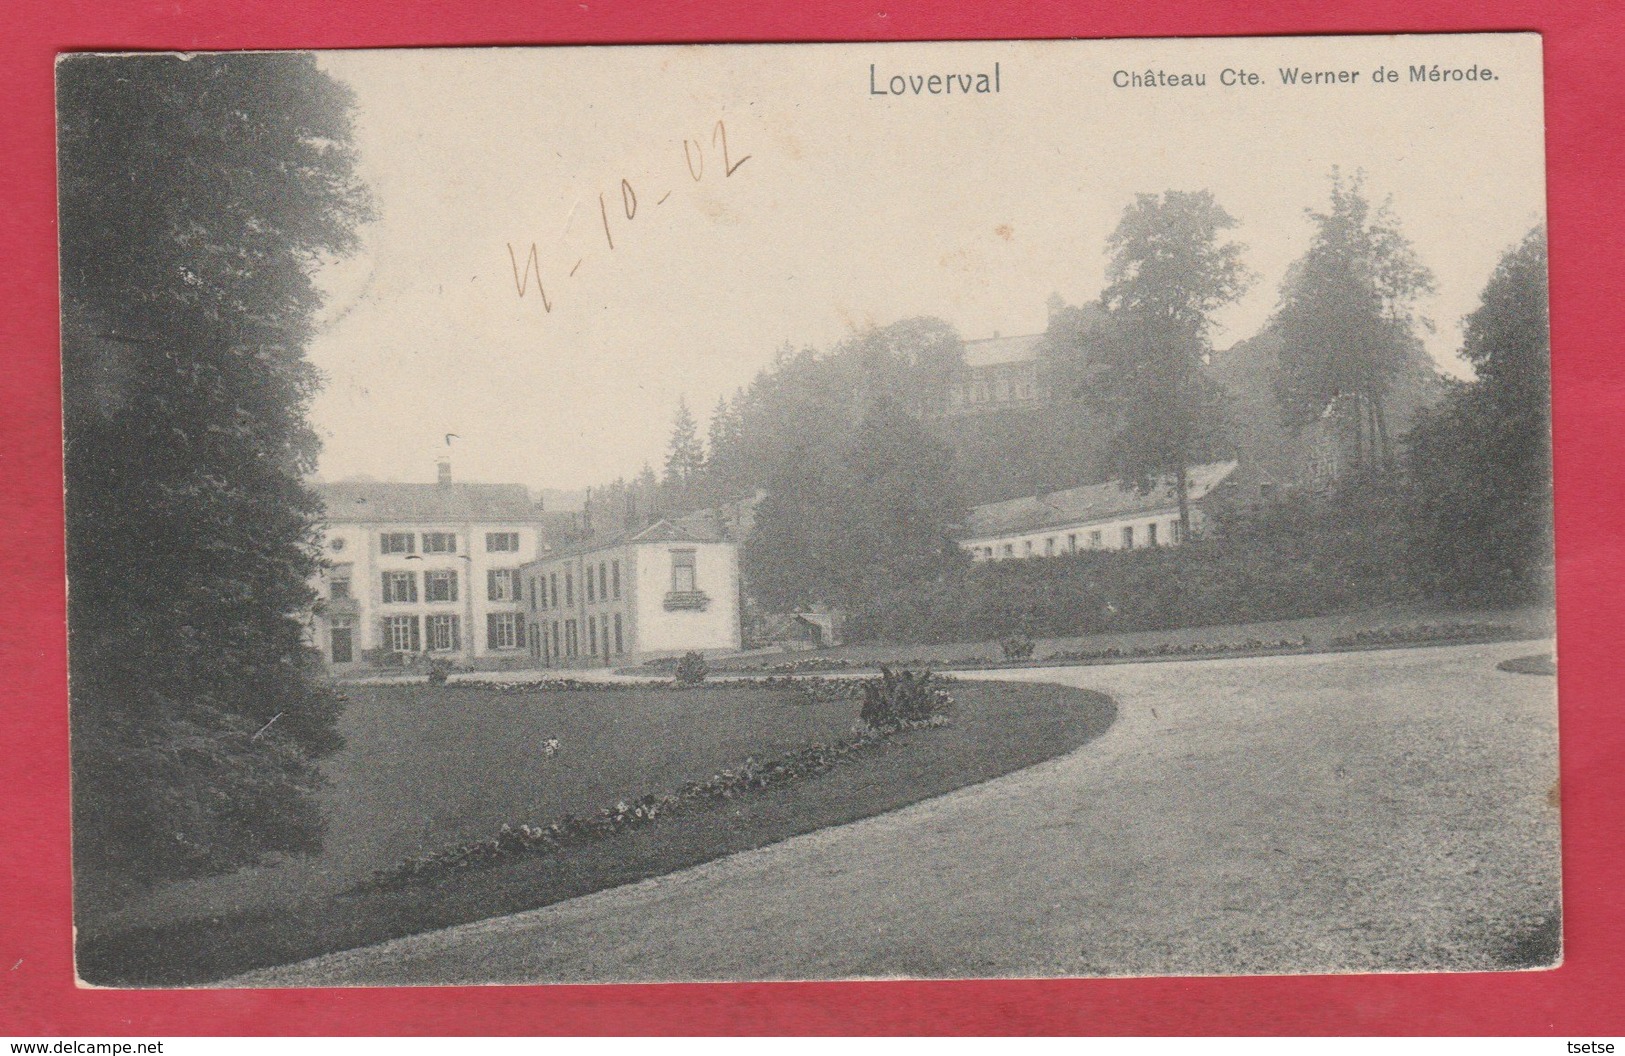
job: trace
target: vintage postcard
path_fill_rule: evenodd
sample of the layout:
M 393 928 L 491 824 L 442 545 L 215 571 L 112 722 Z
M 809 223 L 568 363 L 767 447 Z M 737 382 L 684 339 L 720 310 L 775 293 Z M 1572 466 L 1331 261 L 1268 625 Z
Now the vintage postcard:
M 57 72 L 77 967 L 87 987 L 197 987 L 1480 971 L 1547 969 L 1562 961 L 1541 40 L 1509 35 L 63 55 Z

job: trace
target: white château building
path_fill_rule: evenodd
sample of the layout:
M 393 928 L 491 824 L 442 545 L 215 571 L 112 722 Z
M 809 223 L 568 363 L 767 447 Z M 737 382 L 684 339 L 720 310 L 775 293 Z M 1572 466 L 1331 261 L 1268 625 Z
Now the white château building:
M 662 519 L 640 530 L 588 541 L 576 547 L 545 553 L 525 567 L 527 639 L 532 661 L 546 668 L 628 664 L 695 651 L 733 651 L 741 648 L 740 589 L 736 543 L 687 520 L 679 524 Z
M 975 506 L 956 535 L 959 545 L 980 562 L 1054 556 L 1086 550 L 1115 550 L 1177 545 L 1185 541 L 1180 537 L 1177 499 L 1171 482 L 1143 493 L 1114 481 Z M 1191 468 L 1187 476 L 1192 529 L 1198 531 L 1203 517 L 1199 503 L 1235 473 L 1237 462 L 1228 461 Z
M 453 483 L 448 462 L 442 461 L 437 484 L 350 481 L 315 485 L 327 508 L 323 548 L 329 565 L 315 585 L 320 600 L 311 619 L 314 642 L 336 670 L 382 665 L 425 654 L 470 667 L 497 667 L 528 662 L 528 653 L 520 568 L 539 553 L 541 510 L 522 485 Z

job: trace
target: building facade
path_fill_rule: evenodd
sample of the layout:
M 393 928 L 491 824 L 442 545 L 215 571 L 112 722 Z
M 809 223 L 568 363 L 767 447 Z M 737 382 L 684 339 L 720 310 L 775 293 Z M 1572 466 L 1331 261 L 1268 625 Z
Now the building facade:
M 661 520 L 639 531 L 623 533 L 542 556 L 524 566 L 526 637 L 532 662 L 550 668 L 620 665 L 691 652 L 735 651 L 741 648 L 740 597 L 737 544 L 695 527 Z
M 1037 350 L 1043 334 L 977 339 L 964 342 L 964 365 L 948 388 L 943 412 L 950 415 L 969 414 L 1040 404 L 1050 397 L 1040 369 Z
M 441 463 L 438 483 L 345 482 L 315 486 L 327 510 L 323 541 L 327 566 L 314 585 L 320 598 L 311 619 L 312 639 L 331 665 L 340 671 L 376 666 L 394 666 L 427 658 L 476 667 L 522 666 L 528 655 L 520 569 L 538 554 L 540 510 L 522 485 L 453 483 L 449 463 Z
M 956 542 L 979 562 L 1056 556 L 1088 550 L 1116 550 L 1179 545 L 1185 541 L 1180 534 L 1177 498 L 1172 484 L 1163 484 L 1143 494 L 1116 481 L 975 506 L 956 536 Z M 1238 465 L 1232 461 L 1191 468 L 1187 477 L 1192 530 L 1199 531 L 1203 517 L 1200 503 L 1230 479 Z

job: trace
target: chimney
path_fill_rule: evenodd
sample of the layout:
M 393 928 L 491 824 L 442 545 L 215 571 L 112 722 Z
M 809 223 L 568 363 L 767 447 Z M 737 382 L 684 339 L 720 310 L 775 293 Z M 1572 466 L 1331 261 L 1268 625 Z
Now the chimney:
M 437 483 L 440 485 L 449 485 L 452 481 L 450 458 L 442 457 L 436 461 L 437 469 Z

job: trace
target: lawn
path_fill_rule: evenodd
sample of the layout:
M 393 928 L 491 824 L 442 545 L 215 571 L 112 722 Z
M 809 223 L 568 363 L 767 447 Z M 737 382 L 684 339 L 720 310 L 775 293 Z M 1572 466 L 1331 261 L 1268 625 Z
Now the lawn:
M 170 886 L 105 917 L 82 913 L 79 924 L 101 930 L 288 904 L 341 889 L 414 855 L 492 836 L 504 822 L 546 822 L 567 814 L 591 814 L 622 799 L 677 786 L 754 757 L 844 735 L 855 718 L 855 705 L 811 702 L 801 693 L 716 684 L 695 690 L 635 687 L 586 692 L 549 691 L 505 692 L 451 685 L 355 683 L 342 688 L 347 701 L 341 727 L 347 746 L 322 766 L 330 782 L 321 798 L 330 829 L 323 855 Z
M 906 732 L 802 781 L 715 803 L 567 852 L 523 857 L 403 891 L 354 887 L 354 881 L 410 855 L 492 835 L 504 821 L 548 822 L 568 813 L 591 814 L 619 799 L 672 790 L 741 762 L 845 736 L 857 716 L 855 702 L 809 703 L 802 692 L 718 683 L 691 690 L 602 688 L 578 692 L 400 685 L 352 687 L 346 725 L 349 746 L 330 766 L 332 830 L 324 857 L 177 887 L 139 908 L 82 929 L 78 951 L 80 975 L 103 985 L 172 985 L 199 982 L 444 926 L 545 905 L 886 811 L 1052 758 L 1102 733 L 1116 713 L 1108 697 L 1088 691 L 1048 685 L 955 684 L 952 726 Z M 555 755 L 544 750 L 552 737 L 560 742 Z

